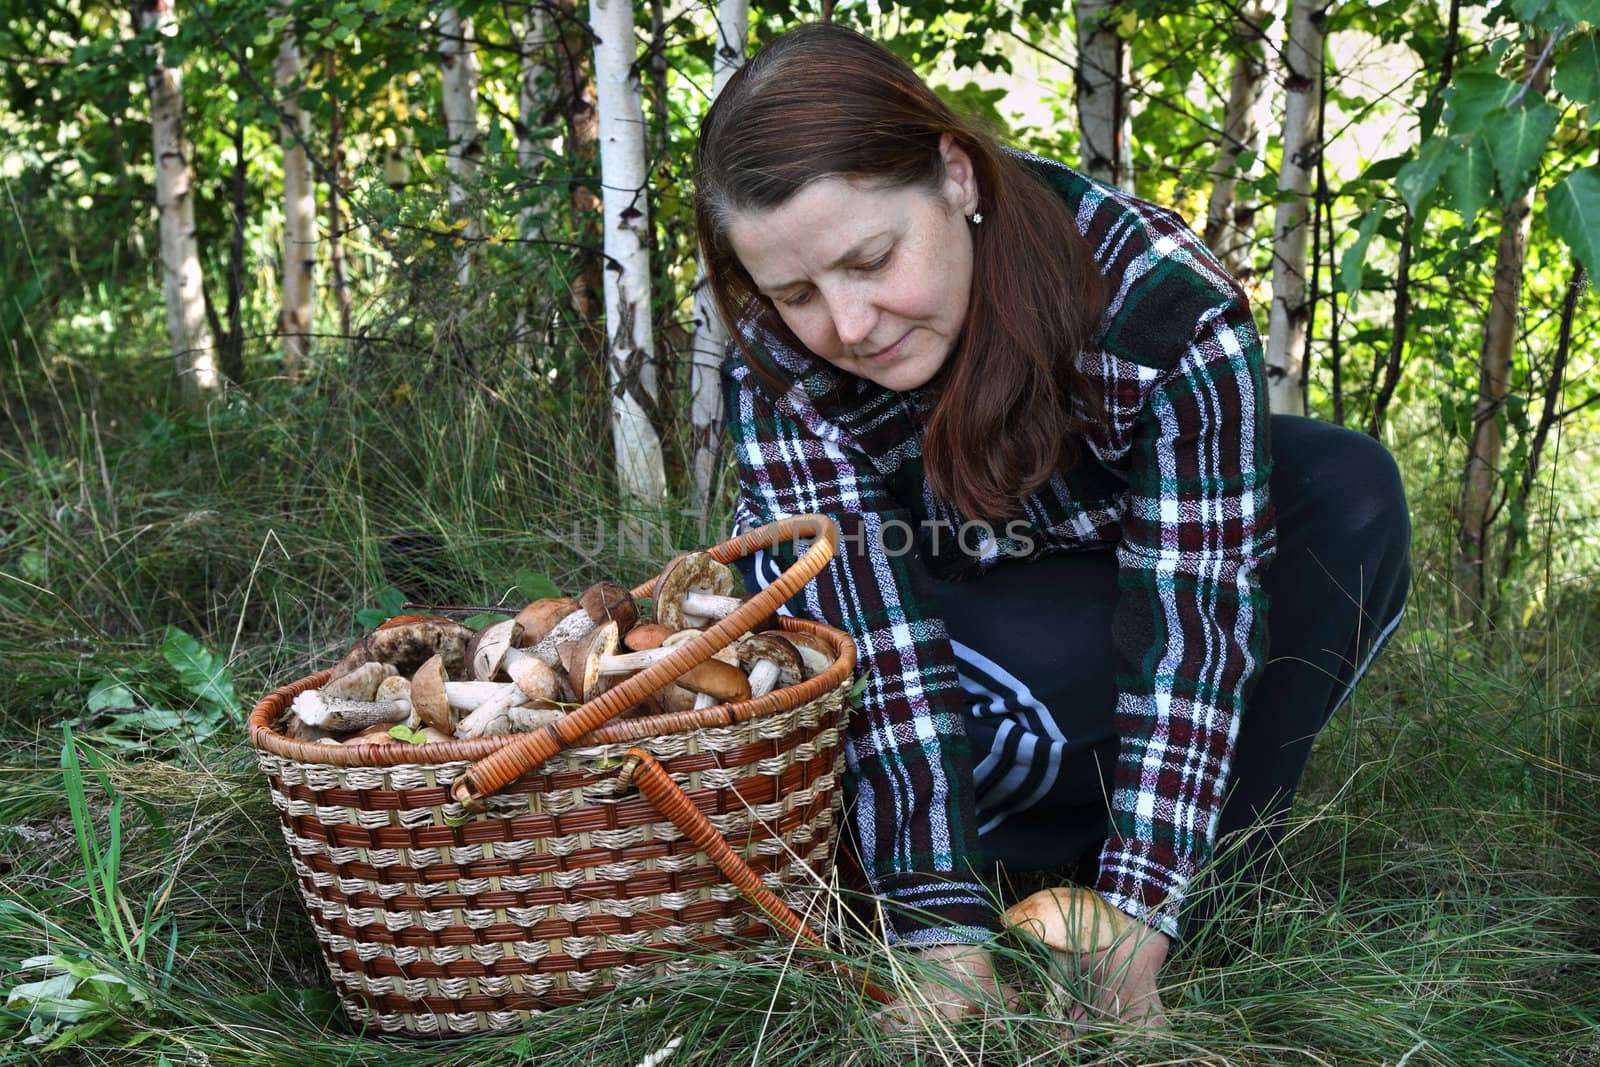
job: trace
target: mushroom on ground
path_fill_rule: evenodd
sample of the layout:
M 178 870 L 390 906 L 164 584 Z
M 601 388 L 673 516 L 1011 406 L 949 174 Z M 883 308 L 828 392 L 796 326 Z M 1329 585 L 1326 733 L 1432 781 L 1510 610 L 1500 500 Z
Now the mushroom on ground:
M 1055 951 L 1071 955 L 1081 955 L 1107 950 L 1137 927 L 1136 921 L 1110 905 L 1099 893 L 1083 887 L 1060 887 L 1038 891 L 1007 909 L 1003 916 L 1007 924 L 1029 934 Z

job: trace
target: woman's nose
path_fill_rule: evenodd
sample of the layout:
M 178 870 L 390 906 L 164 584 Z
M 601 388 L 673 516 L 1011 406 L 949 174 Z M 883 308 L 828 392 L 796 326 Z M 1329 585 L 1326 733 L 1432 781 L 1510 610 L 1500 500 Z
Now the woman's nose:
M 863 292 L 848 290 L 836 296 L 833 307 L 834 327 L 839 340 L 845 347 L 853 347 L 870 337 L 878 313 L 872 302 Z

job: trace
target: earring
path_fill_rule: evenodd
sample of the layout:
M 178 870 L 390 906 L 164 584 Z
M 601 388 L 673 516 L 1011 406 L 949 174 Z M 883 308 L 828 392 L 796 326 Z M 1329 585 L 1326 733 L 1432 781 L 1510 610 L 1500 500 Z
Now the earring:
M 980 225 L 983 221 L 983 215 L 979 212 L 975 211 L 972 215 L 968 216 L 968 221 L 975 225 Z

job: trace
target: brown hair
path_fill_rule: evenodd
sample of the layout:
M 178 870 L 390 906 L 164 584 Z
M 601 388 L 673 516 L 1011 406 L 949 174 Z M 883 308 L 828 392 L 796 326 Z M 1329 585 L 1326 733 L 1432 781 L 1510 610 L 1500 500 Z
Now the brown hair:
M 813 181 L 828 177 L 864 178 L 889 186 L 916 186 L 937 191 L 944 176 L 940 139 L 947 132 L 972 160 L 984 221 L 974 229 L 973 287 L 961 336 L 933 384 L 939 393 L 922 442 L 933 490 L 971 518 L 998 518 L 1016 512 L 1016 502 L 1081 457 L 1080 435 L 1101 412 L 1076 356 L 1089 345 L 1105 307 L 1104 283 L 1089 248 L 1060 197 L 1019 157 L 1007 151 L 979 124 L 952 111 L 907 65 L 886 49 L 848 28 L 824 23 L 800 26 L 769 42 L 734 76 L 711 107 L 701 127 L 697 153 L 696 224 L 715 303 L 730 326 L 753 301 L 761 301 L 773 326 L 789 334 L 734 254 L 725 231 L 732 214 L 776 208 Z M 768 377 L 752 359 L 735 333 L 748 364 L 765 381 Z

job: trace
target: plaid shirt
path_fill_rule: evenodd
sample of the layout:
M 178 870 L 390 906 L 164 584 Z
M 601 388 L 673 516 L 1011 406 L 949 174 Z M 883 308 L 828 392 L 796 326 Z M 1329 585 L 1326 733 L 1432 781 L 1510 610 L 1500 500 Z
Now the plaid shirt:
M 962 725 L 963 698 L 945 624 L 934 610 L 930 579 L 980 572 L 1000 559 L 1114 545 L 1121 578 L 1113 634 L 1119 654 L 1115 726 L 1120 738 L 1111 804 L 1112 832 L 1101 855 L 1097 889 L 1116 907 L 1175 937 L 1177 905 L 1211 848 L 1246 693 L 1263 660 L 1266 604 L 1257 579 L 1275 541 L 1268 498 L 1269 446 L 1259 338 L 1245 295 L 1177 215 L 1093 182 L 1059 164 L 1026 157 L 1065 200 L 1107 280 L 1108 304 L 1092 350 L 1078 357 L 1103 404 L 1104 419 L 1086 439 L 1090 456 L 1020 501 L 1022 516 L 999 529 L 966 521 L 927 485 L 920 442 L 933 398 L 918 390 L 897 393 L 842 372 L 784 342 L 756 303 L 738 325 L 752 356 L 789 388 L 773 396 L 733 349 L 723 369 L 727 416 L 741 484 L 740 521 L 760 523 L 811 511 L 835 518 L 843 535 L 841 551 L 805 592 L 804 612 L 853 635 L 866 685 L 848 730 L 847 761 L 855 791 L 854 819 L 869 876 L 887 905 L 891 940 L 924 944 L 985 939 L 996 924 L 991 898 L 972 870 L 979 852 L 970 755 Z M 786 566 L 794 550 L 774 554 Z

